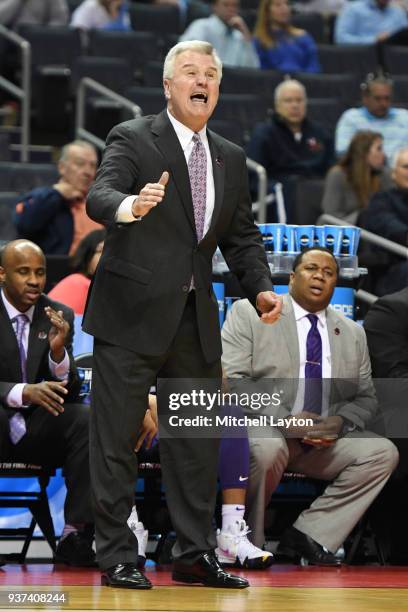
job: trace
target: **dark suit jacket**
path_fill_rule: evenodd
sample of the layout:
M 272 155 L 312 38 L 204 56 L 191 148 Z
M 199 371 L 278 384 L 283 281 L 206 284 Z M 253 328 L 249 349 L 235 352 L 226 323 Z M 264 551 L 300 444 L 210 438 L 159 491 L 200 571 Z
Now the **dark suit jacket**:
M 208 136 L 212 159 L 215 189 L 215 205 L 210 229 L 197 245 L 193 208 L 187 164 L 178 139 L 165 111 L 158 115 L 130 121 L 115 127 L 109 134 L 103 160 L 88 196 L 87 211 L 90 217 L 109 226 L 104 249 L 90 293 L 85 318 L 84 329 L 100 339 L 147 355 L 159 355 L 166 351 L 176 333 L 186 301 L 192 275 L 195 283 L 197 316 L 203 353 L 209 362 L 218 359 L 221 353 L 217 302 L 212 290 L 212 257 L 218 243 L 231 270 L 237 275 L 248 298 L 254 303 L 258 292 L 273 288 L 260 234 L 253 221 L 248 190 L 245 154 L 240 148 L 210 131 Z M 158 181 L 163 171 L 169 171 L 170 175 L 164 200 L 139 222 L 118 225 L 114 222 L 117 209 L 126 196 L 139 193 L 146 183 Z
M 35 189 L 24 195 L 16 206 L 14 217 L 14 222 L 18 231 L 19 237 L 30 239 L 40 246 L 45 254 L 68 254 L 73 240 L 74 226 L 73 218 L 68 201 L 64 199 L 58 191 L 50 187 L 43 187 Z
M 400 291 L 383 297 L 373 304 L 366 316 L 364 323 L 364 327 L 366 331 L 374 376 L 378 378 L 408 378 L 408 287 Z
M 68 386 L 69 394 L 65 401 L 73 401 L 78 395 L 80 384 L 72 354 L 73 324 L 74 313 L 71 309 L 42 295 L 35 308 L 29 336 L 27 360 L 27 377 L 29 383 L 35 383 L 44 380 L 54 380 L 49 369 L 48 361 L 49 349 L 48 334 L 51 324 L 44 311 L 44 307 L 48 305 L 57 310 L 62 310 L 65 318 L 70 323 L 70 332 L 65 345 L 70 358 L 70 373 Z M 0 403 L 6 408 L 5 400 L 12 387 L 17 383 L 22 382 L 22 377 L 19 351 L 16 336 L 2 300 L 0 298 L 0 333 L 2 340 L 0 355 Z

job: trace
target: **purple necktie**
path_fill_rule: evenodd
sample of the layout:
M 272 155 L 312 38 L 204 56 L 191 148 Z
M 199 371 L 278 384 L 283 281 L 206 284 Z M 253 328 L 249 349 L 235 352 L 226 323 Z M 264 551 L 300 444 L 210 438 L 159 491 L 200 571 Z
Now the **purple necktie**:
M 205 149 L 199 135 L 195 133 L 192 138 L 194 145 L 188 161 L 188 169 L 190 181 L 193 206 L 197 238 L 198 242 L 202 239 L 204 231 L 204 227 L 206 207 L 206 190 L 207 168 L 207 158 Z
M 305 384 L 304 410 L 312 413 L 321 414 L 322 406 L 322 342 L 318 326 L 318 317 L 314 314 L 308 314 L 307 317 L 311 324 L 307 337 L 306 350 Z
M 21 313 L 12 319 L 12 323 L 16 323 L 15 331 L 20 357 L 20 363 L 23 383 L 27 382 L 26 358 L 26 354 L 23 342 L 23 337 L 25 326 L 29 320 L 27 316 Z M 10 434 L 10 438 L 13 444 L 17 444 L 26 433 L 26 425 L 24 417 L 21 412 L 17 412 L 9 421 Z

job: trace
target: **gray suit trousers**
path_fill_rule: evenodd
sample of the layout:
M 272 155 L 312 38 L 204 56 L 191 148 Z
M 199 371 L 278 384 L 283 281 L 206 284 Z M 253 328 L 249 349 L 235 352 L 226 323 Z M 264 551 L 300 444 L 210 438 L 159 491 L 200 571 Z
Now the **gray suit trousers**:
M 330 481 L 323 494 L 314 501 L 311 506 L 300 514 L 293 527 L 308 535 L 321 545 L 334 552 L 339 548 L 353 528 L 382 489 L 398 462 L 398 451 L 392 442 L 371 432 L 352 432 L 345 437 L 341 438 L 330 448 L 320 449 L 311 448 L 307 453 L 296 439 L 287 439 L 277 430 L 273 431 L 274 438 L 261 437 L 260 431 L 252 428 L 249 432 L 250 450 L 250 474 L 247 493 L 247 521 L 251 531 L 250 537 L 256 546 L 262 546 L 265 540 L 264 531 L 265 509 L 284 472 L 293 471 L 314 478 Z

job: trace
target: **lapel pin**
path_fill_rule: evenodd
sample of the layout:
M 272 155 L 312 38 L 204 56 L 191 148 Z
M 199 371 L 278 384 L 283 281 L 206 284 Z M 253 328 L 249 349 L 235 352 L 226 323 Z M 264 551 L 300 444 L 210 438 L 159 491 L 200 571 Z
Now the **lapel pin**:
M 41 340 L 45 340 L 48 336 L 46 332 L 44 331 L 40 331 L 38 334 L 38 338 Z
M 334 330 L 334 334 L 336 335 L 340 335 L 340 331 L 339 328 L 336 327 Z
M 221 157 L 217 156 L 216 159 L 216 164 L 221 167 L 223 166 L 223 159 Z

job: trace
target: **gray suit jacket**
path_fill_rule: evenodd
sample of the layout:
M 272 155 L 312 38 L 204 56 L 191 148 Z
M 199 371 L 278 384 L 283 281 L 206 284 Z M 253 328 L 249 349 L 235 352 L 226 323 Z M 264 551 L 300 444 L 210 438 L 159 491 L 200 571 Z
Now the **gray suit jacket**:
M 226 375 L 231 379 L 241 378 L 240 389 L 246 393 L 264 391 L 269 393 L 276 392 L 280 393 L 281 402 L 279 406 L 270 406 L 268 412 L 280 417 L 288 415 L 291 411 L 295 401 L 299 383 L 299 351 L 298 336 L 292 303 L 289 295 L 284 295 L 283 300 L 283 307 L 280 319 L 274 325 L 266 325 L 261 322 L 256 312 L 247 300 L 241 300 L 235 303 L 228 316 L 222 330 L 223 357 L 222 362 Z M 327 311 L 327 323 L 331 353 L 331 363 L 332 377 L 325 385 L 330 385 L 329 394 L 329 414 L 337 414 L 353 422 L 357 427 L 362 428 L 371 420 L 378 408 L 371 376 L 371 368 L 365 333 L 362 327 L 329 307 Z

